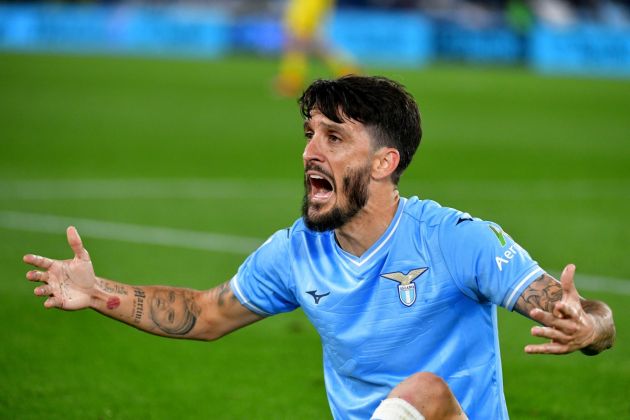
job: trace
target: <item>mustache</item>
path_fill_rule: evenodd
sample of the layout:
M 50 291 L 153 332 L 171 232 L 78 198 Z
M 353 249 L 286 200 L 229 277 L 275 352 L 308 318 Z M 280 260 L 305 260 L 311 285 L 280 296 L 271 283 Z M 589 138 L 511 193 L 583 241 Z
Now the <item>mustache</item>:
M 333 175 L 320 166 L 316 164 L 312 163 L 307 163 L 304 169 L 304 172 L 311 171 L 311 170 L 319 172 L 326 176 L 332 180 L 334 180 L 334 179 Z

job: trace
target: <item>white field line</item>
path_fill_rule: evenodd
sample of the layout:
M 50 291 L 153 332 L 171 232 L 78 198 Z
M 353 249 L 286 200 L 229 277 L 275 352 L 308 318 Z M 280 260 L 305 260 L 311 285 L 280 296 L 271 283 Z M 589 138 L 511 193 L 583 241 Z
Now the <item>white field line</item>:
M 580 290 L 585 290 L 599 292 L 606 292 L 621 295 L 625 295 L 630 296 L 630 281 L 626 280 L 608 277 L 590 275 L 586 274 L 582 275 L 576 272 L 576 287 Z
M 69 224 L 76 226 L 84 237 L 89 237 L 143 244 L 167 246 L 199 250 L 246 255 L 250 253 L 263 243 L 263 239 L 205 232 L 104 221 L 20 212 L 0 211 L 0 228 L 11 230 L 61 234 Z M 579 290 L 606 292 L 622 295 L 630 295 L 630 280 L 583 274 L 578 271 L 576 281 Z
M 198 250 L 221 252 L 243 255 L 249 254 L 262 244 L 264 240 L 256 238 L 169 228 L 77 218 L 20 212 L 0 211 L 0 227 L 11 230 L 63 234 L 69 225 L 76 226 L 82 236 L 135 243 L 169 246 Z

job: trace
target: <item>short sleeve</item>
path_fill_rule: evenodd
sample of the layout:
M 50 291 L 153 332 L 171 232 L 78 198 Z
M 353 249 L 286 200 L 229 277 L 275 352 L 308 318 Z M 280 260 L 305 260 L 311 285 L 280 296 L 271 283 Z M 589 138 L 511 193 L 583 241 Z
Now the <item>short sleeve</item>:
M 246 259 L 230 282 L 231 288 L 240 303 L 252 311 L 262 316 L 268 316 L 279 313 L 291 311 L 298 307 L 295 297 L 290 265 L 289 238 L 289 229 L 285 229 L 275 233 L 260 247 Z
M 496 224 L 472 218 L 468 214 L 460 213 L 447 216 L 441 223 L 439 233 L 439 242 L 445 262 L 450 273 L 460 290 L 471 298 L 481 302 L 488 301 L 512 310 L 519 297 L 528 285 L 541 275 L 543 271 L 527 252 Z

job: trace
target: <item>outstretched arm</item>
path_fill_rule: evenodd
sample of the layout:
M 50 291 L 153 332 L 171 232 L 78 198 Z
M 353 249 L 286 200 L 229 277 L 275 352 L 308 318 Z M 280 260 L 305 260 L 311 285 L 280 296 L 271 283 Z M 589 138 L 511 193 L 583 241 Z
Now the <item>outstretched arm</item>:
M 536 280 L 522 293 L 517 302 L 514 309 L 524 315 L 539 322 L 544 326 L 533 326 L 531 333 L 535 336 L 550 339 L 548 343 L 527 345 L 525 351 L 532 354 L 564 354 L 579 350 L 588 355 L 594 355 L 613 346 L 615 335 L 615 329 L 611 309 L 604 302 L 583 299 L 578 293 L 574 283 L 575 266 L 570 264 L 563 270 L 560 282 L 546 274 Z
M 24 261 L 41 269 L 27 272 L 27 280 L 46 283 L 34 289 L 37 296 L 46 296 L 45 307 L 72 310 L 92 308 L 108 316 L 150 333 L 169 337 L 208 340 L 216 339 L 232 331 L 261 319 L 259 315 L 255 314 L 240 304 L 226 283 L 207 291 L 161 286 L 132 286 L 100 278 L 95 275 L 90 257 L 74 227 L 69 227 L 67 231 L 68 242 L 74 253 L 74 258 L 70 260 L 55 260 L 30 254 L 24 256 Z

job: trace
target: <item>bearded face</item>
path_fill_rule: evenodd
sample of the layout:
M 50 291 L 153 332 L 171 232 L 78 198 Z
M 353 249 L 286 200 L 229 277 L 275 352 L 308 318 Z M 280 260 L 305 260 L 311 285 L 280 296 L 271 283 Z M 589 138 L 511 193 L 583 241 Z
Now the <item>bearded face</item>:
M 340 184 L 334 176 L 316 165 L 308 165 L 305 169 L 305 194 L 303 199 L 302 214 L 306 225 L 309 229 L 321 232 L 335 229 L 344 225 L 352 219 L 367 203 L 369 196 L 368 188 L 370 180 L 371 166 L 367 165 L 356 168 L 347 169 L 343 175 Z

